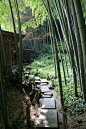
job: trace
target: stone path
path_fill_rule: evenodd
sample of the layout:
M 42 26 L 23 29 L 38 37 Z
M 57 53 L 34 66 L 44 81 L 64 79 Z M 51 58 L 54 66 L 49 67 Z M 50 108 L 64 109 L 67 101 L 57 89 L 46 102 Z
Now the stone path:
M 39 80 L 38 81 L 36 80 L 35 82 L 37 86 L 35 87 L 38 88 L 41 90 L 42 99 L 41 97 L 41 102 L 42 106 L 41 106 L 39 115 L 37 116 L 39 116 L 37 120 L 36 121 L 37 128 L 43 128 L 43 129 L 47 127 L 47 128 L 51 128 L 55 129 L 54 128 L 58 129 L 63 129 L 62 127 L 62 115 L 59 111 L 61 108 L 60 102 L 58 98 L 57 100 L 57 96 L 56 92 L 52 89 L 51 90 L 49 89 L 50 85 L 50 81 L 48 81 L 45 79 L 41 79 L 38 77 L 35 78 Z M 15 73 L 16 72 L 18 67 L 14 67 L 13 69 L 13 73 Z M 29 77 L 34 77 L 34 75 L 29 75 Z M 60 127 L 58 123 L 60 123 L 61 124 L 61 128 Z M 26 76 L 29 74 L 27 71 Z M 34 120 L 35 122 L 35 119 Z
M 41 109 L 40 115 L 38 121 L 38 125 L 36 126 L 41 128 L 43 127 L 47 127 L 50 128 L 48 127 L 53 128 L 57 128 L 58 127 L 57 116 L 57 112 L 55 108 L 55 110 L 49 109 Z
M 42 103 L 42 109 L 55 109 L 55 102 L 54 98 L 43 98 Z
M 41 82 L 38 86 L 37 84 L 37 89 L 38 87 L 41 91 L 42 98 L 40 100 L 41 106 L 42 104 L 41 109 L 39 115 L 39 117 L 36 122 L 37 124 L 37 128 L 47 128 L 45 127 L 50 128 L 54 128 L 52 129 L 56 128 L 59 129 L 58 124 L 58 113 L 57 109 L 56 105 L 57 106 L 55 98 L 56 96 L 57 95 L 53 93 L 55 92 L 54 90 L 50 90 L 49 87 L 50 87 L 50 83 L 45 79 L 41 79 L 38 81 L 42 81 Z M 60 102 L 58 99 L 58 103 L 60 104 Z M 60 110 L 60 106 L 59 104 L 59 108 Z

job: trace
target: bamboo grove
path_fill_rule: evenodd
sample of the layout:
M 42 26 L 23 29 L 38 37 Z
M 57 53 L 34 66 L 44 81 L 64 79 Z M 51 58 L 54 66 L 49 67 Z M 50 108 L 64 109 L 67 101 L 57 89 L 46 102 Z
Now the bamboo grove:
M 55 50 L 54 64 L 55 63 L 57 67 L 58 76 L 60 91 L 62 106 L 63 108 L 64 102 L 63 92 L 62 85 L 61 72 L 58 53 L 60 54 L 60 57 L 63 69 L 64 78 L 65 86 L 67 86 L 66 82 L 66 78 L 69 77 L 68 68 L 69 67 L 67 64 L 66 58 L 63 45 L 62 46 L 62 41 L 61 36 L 59 32 L 58 26 L 55 19 L 55 17 L 56 15 L 59 20 L 60 24 L 63 35 L 64 40 L 67 52 L 69 59 L 72 74 L 73 82 L 74 82 L 75 96 L 78 97 L 77 84 L 77 83 L 79 79 L 79 84 L 85 100 L 86 101 L 86 64 L 86 33 L 85 19 L 83 18 L 83 14 L 82 10 L 81 1 L 78 1 L 78 5 L 76 0 L 72 1 L 72 0 L 69 1 L 65 0 L 64 1 L 60 0 L 61 1 L 57 0 L 57 1 L 55 0 L 51 2 L 47 0 L 46 2 L 42 0 L 43 3 L 45 7 L 49 20 L 49 27 L 51 34 L 51 43 L 53 47 L 52 46 L 52 50 L 53 54 Z M 60 49 L 59 46 L 56 33 L 55 34 L 55 30 L 53 26 L 53 19 L 57 30 L 62 47 L 65 58 L 65 65 L 63 62 Z M 67 72 L 67 77 L 66 75 Z M 58 47 L 58 51 L 57 49 Z
M 29 5 L 30 3 L 30 1 L 24 0 L 23 0 L 24 4 L 24 6 L 30 6 L 35 9 L 38 5 L 38 8 L 41 8 L 41 5 L 45 11 L 46 14 L 42 14 L 47 16 L 46 17 L 48 21 L 49 30 L 50 34 L 52 51 L 54 64 L 55 70 L 55 77 L 56 75 L 59 83 L 60 95 L 62 107 L 64 110 L 64 102 L 63 87 L 63 83 L 61 75 L 61 71 L 59 59 L 60 58 L 61 60 L 62 67 L 64 78 L 65 87 L 67 87 L 67 78 L 70 78 L 69 73 L 69 68 L 70 66 L 74 85 L 75 96 L 78 97 L 78 95 L 77 86 L 79 81 L 79 84 L 81 91 L 83 94 L 85 102 L 86 102 L 86 30 L 85 19 L 83 16 L 82 6 L 81 3 L 84 3 L 84 8 L 86 13 L 86 1 L 82 0 L 77 2 L 77 0 L 37 0 L 35 3 L 35 0 L 33 0 L 31 1 L 33 4 Z M 12 1 L 14 2 L 14 7 L 16 11 L 18 24 L 19 34 L 19 49 L 18 47 L 18 43 L 16 35 L 16 27 L 14 17 L 14 11 L 12 5 L 11 6 L 12 0 L 8 0 L 10 11 L 11 14 L 13 27 L 15 40 L 16 46 L 17 56 L 19 71 L 19 77 L 20 91 L 22 91 L 22 48 L 21 29 L 21 21 L 19 11 L 18 2 L 20 2 L 16 0 Z M 2 104 L 1 103 L 2 107 L 3 117 L 5 124 L 5 128 L 7 129 L 7 115 L 6 103 L 4 82 L 3 77 L 2 65 L 1 52 L 0 55 L 0 96 Z M 5 66 L 7 67 L 7 64 L 5 51 L 3 37 L 1 28 L 0 26 L 0 31 L 3 49 L 4 55 Z M 65 61 L 64 63 L 62 57 L 61 53 L 61 50 L 59 46 L 58 39 L 54 26 L 55 25 L 58 34 L 62 49 Z M 58 25 L 56 21 L 56 17 L 58 19 L 60 24 L 63 37 L 63 39 L 61 38 L 61 34 L 60 34 Z M 64 40 L 65 46 L 70 64 L 69 66 L 67 63 L 67 59 L 62 41 L 63 40 Z M 7 79 L 9 82 L 8 75 L 8 67 L 6 73 Z M 2 24 L 1 21 L 0 24 Z

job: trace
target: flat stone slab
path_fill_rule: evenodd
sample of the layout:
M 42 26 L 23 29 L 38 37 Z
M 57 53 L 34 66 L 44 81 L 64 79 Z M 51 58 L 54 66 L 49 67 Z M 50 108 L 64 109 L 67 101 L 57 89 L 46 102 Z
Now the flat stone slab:
M 58 128 L 58 124 L 57 113 L 56 109 L 41 109 L 40 116 L 39 114 L 39 119 L 37 121 L 37 127 L 41 128 L 46 127 L 47 127 L 50 128 L 48 127 L 53 128 Z
M 40 84 L 42 82 L 40 81 L 35 81 L 36 84 Z
M 26 74 L 24 75 L 28 77 L 30 75 Z
M 45 83 L 41 83 L 40 86 L 47 86 L 47 84 Z
M 55 102 L 54 98 L 43 98 L 42 103 L 42 109 L 55 109 Z
M 50 91 L 48 87 L 49 86 L 41 86 L 40 88 L 42 93 L 46 92 L 50 92 Z
M 47 93 L 44 93 L 44 95 L 48 95 L 53 96 L 53 93 L 49 92 L 45 92 Z
M 42 95 L 42 98 L 51 98 L 51 96 L 49 95 Z
M 24 74 L 29 74 L 29 71 L 25 71 Z
M 39 80 L 40 81 L 41 81 L 39 77 L 36 76 L 35 79 Z
M 29 75 L 29 79 L 30 78 L 34 77 L 34 75 Z
M 47 86 L 48 87 L 47 83 L 46 85 L 44 84 L 45 85 L 41 84 L 40 83 L 40 87 L 43 86 Z
M 42 84 L 43 83 L 47 83 L 48 85 L 48 81 L 45 79 L 41 79 Z

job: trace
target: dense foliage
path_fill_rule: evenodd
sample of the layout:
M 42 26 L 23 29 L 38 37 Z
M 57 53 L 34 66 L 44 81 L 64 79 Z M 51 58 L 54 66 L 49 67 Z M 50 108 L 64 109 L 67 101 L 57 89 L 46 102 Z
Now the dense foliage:
M 42 48 L 39 52 L 38 50 L 39 54 L 39 55 L 36 61 L 35 59 L 34 62 L 31 63 L 32 70 L 29 70 L 30 73 L 40 77 L 42 78 L 46 78 L 47 80 L 47 73 L 49 73 L 49 76 L 51 80 L 54 79 L 55 87 L 56 88 L 54 88 L 58 95 L 60 95 L 59 87 L 58 78 L 58 76 L 55 80 L 54 76 L 55 78 L 54 67 L 52 53 L 51 46 L 49 46 L 47 47 L 50 48 L 51 49 L 48 49 L 47 53 L 43 52 L 43 50 Z M 79 81 L 78 84 L 78 97 L 75 97 L 74 92 L 74 82 L 73 84 L 71 69 L 68 70 L 70 71 L 69 78 L 67 78 L 67 86 L 65 86 L 64 79 L 63 80 L 63 88 L 64 104 L 64 109 L 68 111 L 69 114 L 70 112 L 70 115 L 75 115 L 77 116 L 83 113 L 84 111 L 84 109 L 86 105 L 84 100 L 83 95 L 81 92 L 80 86 L 79 85 Z M 60 66 L 61 68 L 61 75 L 63 79 L 63 75 L 62 66 Z M 46 46 L 45 47 L 44 51 L 46 51 L 46 47 L 48 46 Z M 63 53 L 62 55 L 64 56 Z M 44 53 L 46 54 L 43 54 Z
M 32 8 L 32 16 L 34 16 L 30 19 L 27 20 L 29 21 L 24 21 L 26 22 L 22 24 L 22 31 L 26 31 L 25 30 L 27 26 L 30 27 L 30 26 L 34 28 L 38 27 L 41 23 L 43 26 L 44 21 L 46 21 L 47 17 L 46 9 L 45 8 L 41 0 L 35 0 L 37 1 L 33 0 L 30 1 L 26 0 L 17 0 L 18 2 L 18 4 L 20 12 L 21 22 L 22 20 L 22 12 L 21 14 L 22 10 L 25 14 L 27 12 L 26 7 L 28 7 Z M 1 16 L 0 20 L 0 24 L 1 24 L 3 29 L 6 30 L 13 31 L 12 22 L 11 14 L 10 11 L 9 4 L 8 0 L 0 0 L 0 16 Z M 14 1 L 12 0 L 11 2 L 13 10 L 14 10 L 14 14 L 16 26 L 16 30 L 18 27 L 18 23 L 16 11 Z M 81 0 L 82 7 L 83 11 L 83 15 L 85 19 L 86 17 L 85 5 L 84 0 Z M 53 12 L 55 11 L 52 4 L 53 2 L 53 0 L 51 0 L 50 3 L 51 7 L 53 8 Z M 46 3 L 46 0 L 44 0 L 44 3 Z M 57 16 L 56 16 L 57 18 L 59 17 Z M 70 2 L 69 5 L 70 7 Z

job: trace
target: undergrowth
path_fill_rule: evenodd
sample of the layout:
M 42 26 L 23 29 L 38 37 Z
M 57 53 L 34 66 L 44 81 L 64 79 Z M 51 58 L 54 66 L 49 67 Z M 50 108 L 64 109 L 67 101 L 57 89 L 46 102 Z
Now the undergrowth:
M 63 73 L 62 68 L 61 62 L 60 64 L 61 73 L 62 81 L 63 90 L 64 104 L 64 109 L 67 110 L 68 113 L 70 113 L 70 115 L 79 115 L 83 113 L 84 111 L 84 109 L 86 105 L 84 100 L 83 95 L 80 89 L 79 82 L 78 85 L 78 97 L 75 97 L 74 86 L 74 84 L 72 78 L 72 73 L 70 68 L 68 68 L 69 70 L 69 79 L 67 76 L 67 72 L 66 75 L 67 85 L 65 86 Z M 47 73 L 49 73 L 49 75 L 50 79 L 54 79 L 55 87 L 54 89 L 60 97 L 59 85 L 58 80 L 58 76 L 55 80 L 54 76 L 55 77 L 53 58 L 51 53 L 49 49 L 49 54 L 48 51 L 44 54 L 45 53 L 39 52 L 40 53 L 37 60 L 33 60 L 35 61 L 31 64 L 32 70 L 30 70 L 30 73 L 33 74 L 42 78 L 47 78 Z M 62 55 L 63 57 L 63 62 L 64 60 L 64 55 Z M 69 63 L 67 59 L 68 64 L 69 66 Z M 68 60 L 68 57 L 67 58 Z

